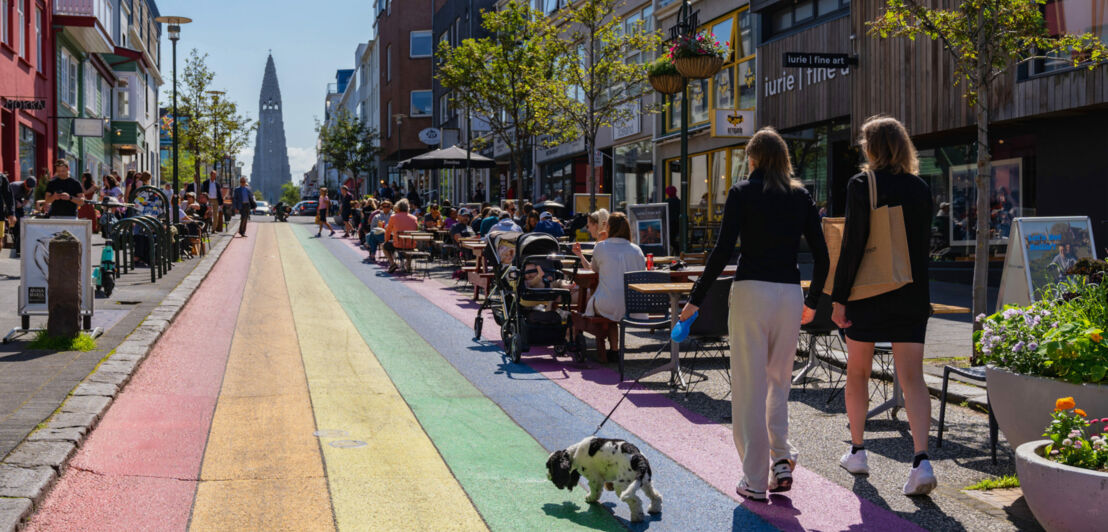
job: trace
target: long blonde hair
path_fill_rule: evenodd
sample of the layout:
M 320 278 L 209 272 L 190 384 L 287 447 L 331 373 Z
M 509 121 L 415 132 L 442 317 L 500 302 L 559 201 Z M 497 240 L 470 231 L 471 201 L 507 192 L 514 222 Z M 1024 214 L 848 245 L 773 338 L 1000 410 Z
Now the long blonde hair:
M 885 170 L 895 174 L 906 174 L 919 175 L 919 164 L 917 151 L 906 129 L 901 122 L 894 118 L 882 114 L 868 118 L 861 128 L 861 137 L 859 141 L 867 161 L 861 168 L 866 171 Z
M 747 144 L 746 149 L 747 156 L 764 175 L 764 191 L 774 190 L 782 192 L 803 188 L 802 183 L 793 177 L 793 170 L 787 144 L 773 127 L 764 127 L 757 131 Z

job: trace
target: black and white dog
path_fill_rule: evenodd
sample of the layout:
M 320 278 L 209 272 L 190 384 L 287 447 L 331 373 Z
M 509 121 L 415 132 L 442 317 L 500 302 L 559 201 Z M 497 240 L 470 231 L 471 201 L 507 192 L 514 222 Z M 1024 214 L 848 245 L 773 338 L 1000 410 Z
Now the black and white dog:
M 643 521 L 642 504 L 636 492 L 640 487 L 650 499 L 649 514 L 661 513 L 662 496 L 652 487 L 652 475 L 649 462 L 634 445 L 622 440 L 599 438 L 590 436 L 566 449 L 556 451 L 550 455 L 547 462 L 548 478 L 560 489 L 572 490 L 583 476 L 588 480 L 590 492 L 586 499 L 586 503 L 596 503 L 603 489 L 614 491 L 630 508 L 632 522 Z

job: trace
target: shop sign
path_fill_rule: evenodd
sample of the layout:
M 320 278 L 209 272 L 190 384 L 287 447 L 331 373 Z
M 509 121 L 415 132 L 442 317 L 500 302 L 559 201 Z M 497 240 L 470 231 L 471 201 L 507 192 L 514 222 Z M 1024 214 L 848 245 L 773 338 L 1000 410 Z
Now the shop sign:
M 500 158 L 506 156 L 511 152 L 508 145 L 499 135 L 495 135 L 493 139 L 493 158 Z
M 441 133 L 439 129 L 435 128 L 425 128 L 419 132 L 418 137 L 424 144 L 435 146 L 439 145 L 441 138 Z
M 536 162 L 541 163 L 577 154 L 585 151 L 585 142 L 583 137 L 579 137 L 575 140 L 570 142 L 564 143 L 548 148 L 543 147 L 544 141 L 548 140 L 548 137 L 541 137 L 536 150 Z
M 4 98 L 2 104 L 4 108 L 10 110 L 42 110 L 46 109 L 46 99 L 12 99 Z
M 843 68 L 857 64 L 857 56 L 853 57 L 847 54 L 839 53 L 809 53 L 787 52 L 783 54 L 783 66 L 786 68 Z
M 637 100 L 622 105 L 622 111 L 628 113 L 628 118 L 615 123 L 613 127 L 613 139 L 619 139 L 624 138 L 641 132 L 641 117 L 639 101 Z
M 77 137 L 102 137 L 104 132 L 104 120 L 95 118 L 74 118 L 72 122 L 72 134 Z
M 755 131 L 755 110 L 716 109 L 712 115 L 711 132 L 713 137 L 751 137 Z
M 796 73 L 783 73 L 778 77 L 774 78 L 764 77 L 764 93 L 767 97 L 776 96 L 795 90 L 799 90 L 831 80 L 838 76 L 848 76 L 852 70 L 848 67 L 838 68 L 808 67 Z

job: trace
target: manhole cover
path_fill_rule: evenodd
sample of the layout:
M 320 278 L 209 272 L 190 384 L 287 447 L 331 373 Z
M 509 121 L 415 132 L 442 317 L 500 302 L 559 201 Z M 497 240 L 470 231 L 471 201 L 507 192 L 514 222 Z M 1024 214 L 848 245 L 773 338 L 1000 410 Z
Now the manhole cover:
M 332 438 L 339 437 L 348 436 L 348 432 L 341 430 L 325 429 L 313 432 L 314 436 L 324 438 Z
M 367 444 L 366 442 L 358 440 L 337 440 L 329 443 L 332 447 L 341 448 L 354 448 L 366 446 Z

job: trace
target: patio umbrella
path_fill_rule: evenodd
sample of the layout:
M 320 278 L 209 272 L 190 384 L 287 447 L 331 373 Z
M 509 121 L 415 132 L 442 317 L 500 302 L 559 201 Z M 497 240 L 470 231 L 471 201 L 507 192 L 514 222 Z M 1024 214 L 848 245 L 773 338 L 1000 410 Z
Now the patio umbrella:
M 536 210 L 553 209 L 560 209 L 565 208 L 563 204 L 553 201 L 547 200 L 534 205 L 533 206 Z
M 418 169 L 431 169 L 464 168 L 467 160 L 466 151 L 456 146 L 435 150 L 403 161 L 398 164 L 398 168 L 403 170 Z M 497 166 L 496 162 L 492 159 L 475 153 L 469 153 L 470 168 L 493 168 Z

